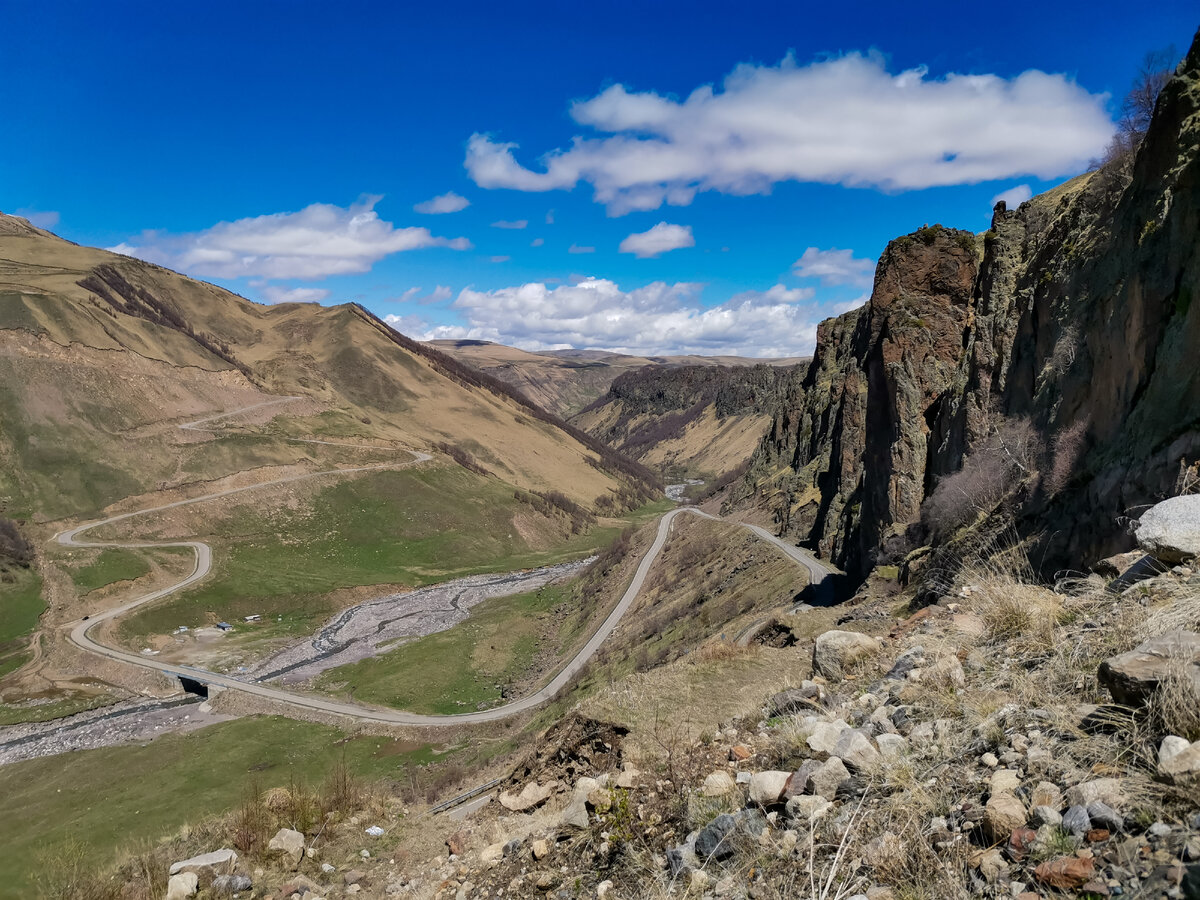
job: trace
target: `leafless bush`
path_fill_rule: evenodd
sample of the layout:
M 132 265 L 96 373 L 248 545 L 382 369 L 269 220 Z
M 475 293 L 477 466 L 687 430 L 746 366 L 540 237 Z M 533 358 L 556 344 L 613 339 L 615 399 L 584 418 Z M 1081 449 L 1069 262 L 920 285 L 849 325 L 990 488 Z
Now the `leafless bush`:
M 1147 53 L 1130 90 L 1124 99 L 1117 129 L 1103 157 L 1092 164 L 1110 188 L 1122 191 L 1132 178 L 1133 165 L 1136 154 L 1148 130 L 1159 94 L 1172 75 L 1178 56 L 1174 46 Z
M 978 514 L 989 512 L 1019 484 L 1033 473 L 1041 441 L 1028 419 L 1002 419 L 993 428 L 990 434 L 972 449 L 959 471 L 941 478 L 922 508 L 922 521 L 929 533 L 936 538 L 948 537 Z
M 1053 449 L 1051 463 L 1044 483 L 1047 490 L 1052 496 L 1064 488 L 1076 472 L 1077 466 L 1086 448 L 1086 436 L 1090 421 L 1085 418 L 1077 420 L 1057 433 L 1053 441 Z

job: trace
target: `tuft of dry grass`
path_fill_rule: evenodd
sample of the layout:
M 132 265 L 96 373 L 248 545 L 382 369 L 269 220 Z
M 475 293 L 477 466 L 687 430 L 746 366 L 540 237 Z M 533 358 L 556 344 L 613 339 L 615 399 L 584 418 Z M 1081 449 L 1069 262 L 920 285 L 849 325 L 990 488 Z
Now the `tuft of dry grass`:
M 1195 673 L 1197 664 L 1189 658 L 1177 658 L 1169 661 L 1165 676 L 1160 681 L 1147 706 L 1148 718 L 1156 735 L 1161 736 L 1171 734 L 1183 737 L 1190 741 L 1200 740 L 1200 684 Z

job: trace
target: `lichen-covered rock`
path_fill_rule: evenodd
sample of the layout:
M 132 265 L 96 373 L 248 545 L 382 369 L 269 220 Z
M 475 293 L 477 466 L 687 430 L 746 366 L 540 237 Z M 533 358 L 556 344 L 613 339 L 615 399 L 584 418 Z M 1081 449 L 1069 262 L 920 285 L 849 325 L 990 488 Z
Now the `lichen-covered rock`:
M 1168 735 L 1163 740 L 1158 751 L 1157 768 L 1159 775 L 1177 785 L 1200 783 L 1200 741 L 1189 742 L 1184 738 L 1174 735 Z
M 268 844 L 268 850 L 289 858 L 294 866 L 298 866 L 303 858 L 306 843 L 304 835 L 300 832 L 292 829 L 283 828 L 278 831 Z

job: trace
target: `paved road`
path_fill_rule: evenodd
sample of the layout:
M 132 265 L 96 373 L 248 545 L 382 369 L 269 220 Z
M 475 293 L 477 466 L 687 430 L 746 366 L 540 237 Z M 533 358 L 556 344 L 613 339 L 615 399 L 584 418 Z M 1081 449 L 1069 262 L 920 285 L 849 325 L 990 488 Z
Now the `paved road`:
M 627 590 L 602 625 L 582 649 L 547 685 L 530 695 L 506 705 L 482 711 L 450 715 L 424 715 L 325 698 L 248 681 L 194 667 L 167 663 L 102 644 L 89 633 L 100 623 L 179 591 L 203 578 L 212 569 L 212 547 L 201 541 L 156 543 L 148 542 L 87 541 L 78 539 L 86 531 L 126 519 L 266 487 L 330 475 L 338 475 L 414 464 L 432 459 L 429 454 L 407 450 L 416 458 L 410 462 L 381 464 L 308 473 L 217 492 L 118 515 L 63 531 L 55 537 L 61 545 L 76 547 L 190 547 L 196 559 L 192 573 L 178 583 L 134 599 L 114 609 L 68 624 L 70 640 L 85 650 L 174 677 L 182 677 L 301 708 L 343 716 L 357 721 L 422 726 L 492 722 L 535 708 L 553 697 L 583 668 L 617 626 L 642 589 L 650 569 L 660 553 L 678 515 L 695 515 L 715 520 L 719 519 L 689 506 L 669 511 L 660 521 L 654 542 L 642 559 Z M 808 554 L 756 526 L 745 526 L 809 569 L 815 583 L 819 584 L 829 571 Z M 282 398 L 179 426 L 195 430 L 196 425 L 293 398 Z

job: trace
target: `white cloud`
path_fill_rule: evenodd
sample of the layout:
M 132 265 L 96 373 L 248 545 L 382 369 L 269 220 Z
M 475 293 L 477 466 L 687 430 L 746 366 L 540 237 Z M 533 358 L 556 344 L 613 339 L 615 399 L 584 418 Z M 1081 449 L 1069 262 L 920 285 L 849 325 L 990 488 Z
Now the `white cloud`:
M 1000 193 L 993 197 L 991 202 L 993 207 L 1000 201 L 1005 201 L 1008 209 L 1016 209 L 1022 203 L 1030 199 L 1033 195 L 1031 187 L 1027 184 L 1020 184 Z
M 808 247 L 800 258 L 793 265 L 793 273 L 799 278 L 819 278 L 823 285 L 841 285 L 868 286 L 872 285 L 875 266 L 874 260 L 854 257 L 851 249 L 840 250 L 836 249 L 822 250 L 815 247 Z
M 1114 128 L 1105 110 L 1107 94 L 1091 94 L 1065 76 L 1029 70 L 1009 80 L 995 75 L 950 75 L 931 79 L 923 67 L 891 74 L 880 54 L 852 54 L 800 65 L 790 55 L 775 66 L 744 64 L 733 69 L 718 90 L 709 84 L 697 88 L 683 102 L 651 92 L 630 92 L 620 83 L 570 107 L 574 119 L 600 136 L 576 136 L 569 147 L 544 153 L 536 169 L 524 167 L 513 155 L 518 146 L 477 132 L 469 139 L 465 165 L 471 178 L 481 187 L 539 191 L 569 189 L 581 181 L 592 185 L 596 200 L 607 205 L 611 214 L 689 204 L 697 191 L 712 190 L 732 194 L 766 193 L 777 182 L 798 181 L 900 190 L 979 182 L 1028 174 L 1046 179 L 1080 171 L 1105 148 Z
M 568 249 L 568 253 L 573 254 L 587 254 L 595 252 L 595 246 L 581 246 L 573 243 Z
M 491 223 L 491 227 L 503 229 L 516 230 L 525 229 L 528 224 L 528 220 L 516 220 L 512 221 L 500 220 L 495 222 Z
M 690 226 L 675 225 L 662 221 L 645 232 L 629 234 L 619 245 L 620 252 L 633 254 L 640 258 L 656 257 L 672 250 L 696 246 Z
M 415 302 L 425 305 L 433 304 L 450 299 L 453 295 L 453 291 L 447 286 L 437 285 L 433 291 L 426 295 L 421 295 L 422 287 L 412 287 L 403 292 L 399 297 L 385 298 L 392 302 Z
M 494 263 L 502 263 L 507 262 L 511 260 L 511 256 L 507 255 L 495 255 L 490 257 L 490 261 Z
M 539 237 L 532 240 L 530 246 L 533 247 L 540 247 L 545 243 L 544 238 Z
M 554 224 L 555 220 L 555 209 L 551 209 L 546 212 L 545 218 L 545 224 L 550 225 Z
M 456 212 L 466 208 L 470 205 L 469 200 L 451 191 L 414 205 L 414 211 L 424 214 L 446 214 Z
M 297 212 L 272 214 L 220 223 L 204 231 L 176 236 L 153 231 L 143 233 L 134 244 L 122 243 L 111 249 L 194 274 L 228 278 L 261 276 L 266 278 L 317 279 L 332 275 L 367 272 L 375 262 L 394 253 L 429 247 L 472 248 L 466 237 L 449 239 L 432 235 L 426 227 L 398 228 L 380 219 L 374 208 L 379 196 L 366 196 L 347 208 L 317 202 Z
M 275 285 L 265 285 L 260 288 L 265 302 L 270 304 L 291 303 L 318 303 L 326 299 L 332 293 L 326 289 L 297 287 L 291 288 Z
M 41 229 L 52 229 L 60 222 L 60 214 L 56 211 L 37 210 L 30 208 L 22 208 L 16 210 L 14 214 L 25 219 L 32 225 Z
M 815 341 L 817 323 L 826 315 L 814 304 L 804 303 L 811 295 L 811 288 L 790 289 L 778 284 L 763 292 L 745 292 L 718 306 L 706 307 L 697 302 L 698 284 L 656 282 L 631 291 L 623 291 L 615 282 L 589 277 L 576 284 L 551 287 L 539 282 L 489 291 L 462 290 L 453 305 L 467 321 L 462 325 L 431 325 L 415 317 L 388 316 L 388 324 L 423 340 L 442 339 L 489 340 L 533 350 L 569 347 L 600 348 L 637 354 L 682 353 L 784 356 L 810 354 Z

